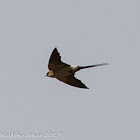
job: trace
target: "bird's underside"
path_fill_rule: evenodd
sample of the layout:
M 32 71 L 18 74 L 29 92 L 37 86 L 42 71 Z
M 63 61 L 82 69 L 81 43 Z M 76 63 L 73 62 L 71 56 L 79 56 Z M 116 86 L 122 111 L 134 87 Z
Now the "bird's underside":
M 75 72 L 79 71 L 81 69 L 93 67 L 105 65 L 107 65 L 107 63 L 100 64 L 88 66 L 79 66 L 69 65 L 65 63 L 64 64 L 61 60 L 61 57 L 57 50 L 57 48 L 55 48 L 52 53 L 49 61 L 48 67 L 50 71 L 48 72 L 46 76 L 53 77 L 54 77 L 63 82 L 72 86 L 75 86 L 76 87 L 88 89 L 89 88 L 85 86 L 87 85 L 85 85 L 79 80 L 74 76 Z

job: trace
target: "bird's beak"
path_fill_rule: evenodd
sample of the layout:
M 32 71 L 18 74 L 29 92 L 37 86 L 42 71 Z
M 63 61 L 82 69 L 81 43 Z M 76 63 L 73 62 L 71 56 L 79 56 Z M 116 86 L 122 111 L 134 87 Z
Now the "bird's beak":
M 50 72 L 48 72 L 45 77 L 48 77 L 48 73 Z

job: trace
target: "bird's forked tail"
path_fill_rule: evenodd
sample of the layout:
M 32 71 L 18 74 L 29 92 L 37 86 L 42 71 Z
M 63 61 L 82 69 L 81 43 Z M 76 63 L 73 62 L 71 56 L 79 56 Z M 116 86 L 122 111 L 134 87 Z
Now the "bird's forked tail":
M 86 66 L 79 66 L 78 69 L 79 70 L 87 68 L 95 67 L 99 66 L 108 65 L 108 63 L 103 63 L 101 64 L 92 65 Z

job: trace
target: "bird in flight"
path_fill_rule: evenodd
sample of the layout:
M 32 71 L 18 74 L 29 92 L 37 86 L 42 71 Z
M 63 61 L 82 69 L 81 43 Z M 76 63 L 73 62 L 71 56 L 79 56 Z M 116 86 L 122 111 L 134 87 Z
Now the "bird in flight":
M 49 70 L 49 72 L 45 75 L 48 77 L 56 78 L 62 82 L 63 82 L 70 85 L 75 87 L 88 89 L 89 88 L 74 76 L 76 72 L 82 69 L 94 67 L 98 66 L 109 65 L 106 63 L 99 64 L 87 66 L 80 66 L 70 65 L 65 63 L 61 61 L 61 57 L 58 51 L 57 52 L 57 48 L 55 48 L 52 53 L 50 57 L 48 66 Z

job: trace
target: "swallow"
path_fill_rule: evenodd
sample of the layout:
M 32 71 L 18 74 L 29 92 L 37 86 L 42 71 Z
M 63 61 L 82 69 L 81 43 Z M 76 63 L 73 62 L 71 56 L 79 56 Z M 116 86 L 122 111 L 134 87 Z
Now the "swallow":
M 48 65 L 49 71 L 46 75 L 48 77 L 56 78 L 62 82 L 66 83 L 67 84 L 75 87 L 89 89 L 89 88 L 74 76 L 76 72 L 82 69 L 94 67 L 106 65 L 108 65 L 107 63 L 97 64 L 96 65 L 82 66 L 70 65 L 65 63 L 61 61 L 61 57 L 59 52 L 58 52 L 57 48 L 54 48 L 54 49 L 50 57 Z

